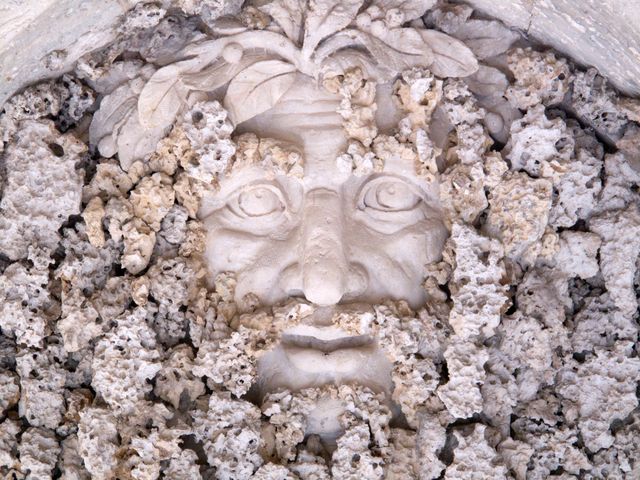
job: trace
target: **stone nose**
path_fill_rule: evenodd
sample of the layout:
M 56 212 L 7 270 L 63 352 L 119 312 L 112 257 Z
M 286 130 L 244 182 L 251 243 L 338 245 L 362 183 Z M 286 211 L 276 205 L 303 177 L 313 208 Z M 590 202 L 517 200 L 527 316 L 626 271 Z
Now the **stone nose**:
M 343 209 L 338 192 L 323 188 L 318 188 L 308 192 L 305 198 L 305 205 L 303 235 L 303 254 L 302 263 L 303 285 L 303 294 L 307 300 L 321 306 L 332 305 L 339 303 L 341 299 L 355 287 L 359 290 L 363 289 L 363 276 L 360 270 L 351 266 L 345 254 L 345 243 L 349 240 L 345 237 L 343 215 Z M 357 269 L 358 281 L 349 282 Z

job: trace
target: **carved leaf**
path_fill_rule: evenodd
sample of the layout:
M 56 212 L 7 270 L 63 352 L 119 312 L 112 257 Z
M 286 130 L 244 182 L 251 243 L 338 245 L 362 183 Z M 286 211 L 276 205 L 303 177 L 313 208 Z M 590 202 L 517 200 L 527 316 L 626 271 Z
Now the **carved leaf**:
M 129 115 L 136 104 L 137 98 L 136 94 L 132 90 L 128 83 L 119 87 L 110 94 L 104 97 L 101 102 L 99 108 L 94 115 L 89 130 L 90 145 L 98 145 L 103 138 L 111 135 L 114 131 L 117 124 L 121 122 Z M 109 151 L 110 155 L 106 155 L 101 149 L 100 151 L 103 156 L 111 156 L 116 153 Z
M 128 171 L 132 164 L 136 159 L 141 158 L 155 150 L 158 142 L 163 136 L 164 132 L 164 128 L 145 128 L 140 123 L 135 106 L 132 113 L 118 132 L 117 143 L 118 155 L 121 166 L 123 170 Z
M 396 28 L 390 30 L 380 39 L 386 44 L 395 52 L 406 57 L 414 57 L 410 62 L 422 63 L 423 62 L 430 63 L 431 59 L 431 50 L 422 38 L 416 29 L 410 28 Z
M 224 101 L 225 107 L 236 125 L 265 111 L 274 106 L 293 83 L 296 75 L 296 69 L 292 64 L 278 60 L 266 60 L 255 63 L 238 74 L 230 83 Z
M 306 9 L 306 2 L 298 0 L 275 0 L 258 8 L 269 15 L 276 21 L 290 40 L 297 44 L 301 41 L 302 33 L 303 20 Z
M 212 91 L 224 85 L 243 70 L 260 60 L 264 60 L 269 58 L 268 53 L 263 50 L 259 51 L 245 52 L 238 63 L 228 63 L 223 59 L 218 59 L 212 64 L 206 67 L 202 71 L 191 73 L 186 73 L 182 75 L 182 81 L 186 87 L 193 90 L 208 91 Z
M 309 58 L 317 46 L 322 40 L 347 27 L 355 17 L 364 0 L 310 0 L 309 8 L 305 22 L 305 27 L 303 47 L 302 51 L 304 57 Z
M 472 74 L 478 70 L 478 62 L 472 51 L 460 41 L 450 36 L 435 30 L 419 30 L 420 34 L 425 41 L 433 51 L 434 55 L 433 63 L 429 67 L 433 73 L 441 77 L 465 77 Z
M 338 62 L 338 57 L 354 49 L 366 50 L 371 60 L 371 64 L 376 66 L 376 74 L 371 73 L 372 77 L 382 81 L 388 80 L 403 70 L 416 66 L 429 66 L 433 60 L 433 53 L 430 47 L 415 29 L 409 28 L 396 28 L 388 31 L 380 38 L 358 30 L 350 29 L 335 35 L 320 47 L 316 53 L 319 58 L 333 57 L 322 66 L 341 64 L 348 67 L 344 62 Z
M 384 13 L 385 12 L 394 9 L 398 9 L 404 13 L 404 21 L 407 22 L 421 17 L 424 13 L 435 5 L 436 0 L 376 0 L 373 4 L 380 7 Z
M 486 59 L 505 52 L 520 37 L 518 33 L 507 28 L 501 23 L 497 21 L 479 20 L 474 19 L 466 22 L 454 33 L 455 37 L 464 41 L 467 46 L 472 50 L 479 59 Z
M 180 108 L 186 101 L 188 90 L 182 83 L 183 61 L 167 66 L 157 71 L 149 80 L 141 92 L 138 102 L 138 110 L 141 127 L 152 128 L 167 127 L 172 124 Z

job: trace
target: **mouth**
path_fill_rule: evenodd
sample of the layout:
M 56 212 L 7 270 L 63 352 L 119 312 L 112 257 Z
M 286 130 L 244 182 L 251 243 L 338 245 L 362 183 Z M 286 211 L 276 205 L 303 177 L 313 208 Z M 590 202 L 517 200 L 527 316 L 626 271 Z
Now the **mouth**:
M 354 335 L 334 326 L 319 326 L 304 324 L 299 324 L 282 333 L 277 347 L 260 359 L 258 369 L 263 391 L 270 391 L 281 388 L 296 390 L 309 387 L 317 387 L 327 384 L 361 384 L 379 391 L 387 391 L 391 388 L 390 371 L 391 367 L 388 360 L 378 346 L 376 338 L 371 335 L 364 334 Z
M 373 346 L 375 342 L 373 338 L 369 335 L 349 335 L 339 329 L 333 328 L 320 328 L 309 326 L 301 325 L 288 330 L 281 335 L 281 343 L 283 347 L 294 347 L 304 349 L 315 350 L 324 353 L 330 353 L 345 349 L 355 349 Z

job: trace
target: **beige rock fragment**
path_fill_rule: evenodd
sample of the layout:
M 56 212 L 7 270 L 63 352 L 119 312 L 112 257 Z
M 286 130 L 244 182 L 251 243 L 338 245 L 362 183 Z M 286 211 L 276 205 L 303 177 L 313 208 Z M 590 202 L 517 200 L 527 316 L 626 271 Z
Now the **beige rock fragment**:
M 186 209 L 180 205 L 174 204 L 162 221 L 158 236 L 159 241 L 163 240 L 175 247 L 176 246 L 182 244 L 185 240 L 187 233 L 187 222 L 189 215 Z
M 56 465 L 61 449 L 54 432 L 45 428 L 31 427 L 26 430 L 22 435 L 18 449 L 20 460 L 20 468 L 25 474 L 25 480 L 45 480 L 53 478 L 53 470 Z
M 637 383 L 640 379 L 640 359 L 630 356 L 633 342 L 620 342 L 611 350 L 594 349 L 596 354 L 580 365 L 571 360 L 558 374 L 556 391 L 567 401 L 562 403 L 566 419 L 577 421 L 583 439 L 587 448 L 593 452 L 609 447 L 615 442 L 609 427 L 616 418 L 622 420 L 638 406 L 638 399 L 635 394 Z
M 199 467 L 197 454 L 192 450 L 188 449 L 183 449 L 179 455 L 171 458 L 168 468 L 166 469 L 164 473 L 167 478 L 178 480 L 202 480 Z
M 513 428 L 519 438 L 533 448 L 527 471 L 527 479 L 532 478 L 538 480 L 549 478 L 551 472 L 562 466 L 566 473 L 578 476 L 581 470 L 590 470 L 590 463 L 583 451 L 575 446 L 579 434 L 574 428 L 560 427 L 556 428 L 527 418 L 514 422 Z M 550 405 L 544 405 L 548 409 Z
M 158 418 L 151 432 L 146 431 L 132 435 L 130 442 L 130 450 L 135 454 L 125 460 L 124 464 L 120 466 L 122 472 L 130 472 L 133 479 L 159 478 L 162 470 L 162 465 L 169 462 L 172 457 L 178 457 L 181 452 L 179 435 L 190 433 L 189 429 L 179 428 L 166 428 L 165 419 Z M 156 414 L 162 417 L 165 413 L 158 409 Z
M 168 359 L 163 362 L 162 368 L 157 375 L 154 389 L 154 393 L 163 399 L 170 402 L 177 410 L 183 400 L 191 402 L 205 393 L 205 388 L 204 384 L 200 379 L 191 374 L 194 356 L 193 352 L 189 346 L 184 344 L 176 347 L 169 352 Z
M 65 350 L 69 352 L 75 352 L 87 347 L 93 339 L 101 335 L 103 331 L 102 320 L 98 312 L 87 298 L 78 289 L 73 289 L 68 292 L 63 292 L 62 313 L 61 319 L 56 324 L 56 328 L 61 334 L 64 344 Z
M 89 184 L 84 186 L 83 191 L 83 200 L 88 201 L 94 197 L 99 195 L 102 200 L 106 201 L 111 197 L 125 195 L 133 186 L 133 180 L 126 174 L 114 160 L 104 160 L 96 165 L 96 172 Z
M 507 57 L 508 65 L 515 78 L 515 84 L 509 87 L 506 94 L 510 102 L 515 106 L 522 109 L 527 109 L 541 103 L 546 106 L 556 105 L 562 102 L 569 89 L 572 79 L 572 75 L 566 59 L 557 57 L 552 51 L 542 52 L 536 51 L 530 48 L 516 48 L 509 51 Z
M 0 277 L 0 315 L 3 320 L 0 324 L 0 328 L 4 335 L 16 338 L 17 343 L 33 347 L 38 347 L 42 345 L 44 338 L 51 332 L 51 322 L 59 315 L 60 309 L 58 302 L 51 295 L 47 288 L 49 278 L 47 269 L 35 268 L 28 269 L 20 263 L 14 263 L 7 267 Z
M 407 480 L 417 478 L 415 473 L 416 455 L 417 457 L 416 446 L 416 436 L 415 432 L 392 427 L 390 439 L 391 444 L 389 457 L 385 459 L 385 478 L 391 480 Z
M 487 233 L 503 242 L 505 256 L 517 261 L 524 266 L 532 264 L 538 256 L 541 246 L 539 242 L 546 229 L 551 202 L 552 187 L 549 181 L 542 179 L 532 179 L 522 172 L 516 172 L 506 176 L 489 194 L 489 203 L 490 207 L 485 226 Z
M 507 470 L 500 460 L 498 453 L 489 445 L 485 439 L 485 435 L 486 425 L 474 424 L 472 431 L 466 434 L 460 430 L 454 430 L 454 435 L 458 442 L 454 452 L 454 458 L 453 463 L 447 468 L 444 479 L 448 480 L 459 480 L 487 478 L 496 479 L 507 479 Z
M 39 350 L 23 349 L 16 359 L 16 370 L 20 378 L 21 397 L 19 403 L 19 414 L 28 420 L 29 425 L 54 429 L 61 423 L 65 409 L 64 386 L 65 388 L 67 374 L 62 365 L 66 356 L 62 346 L 58 344 L 47 345 L 47 349 Z
M 338 112 L 343 117 L 343 127 L 349 139 L 357 140 L 366 147 L 370 146 L 378 132 L 375 117 L 377 106 L 375 102 L 376 86 L 375 82 L 365 78 L 361 69 L 357 67 L 343 73 L 336 89 L 331 87 L 328 89 L 334 93 L 339 93 L 342 98 Z
M 443 107 L 449 121 L 454 126 L 465 124 L 472 125 L 476 124 L 484 118 L 485 112 L 478 104 L 468 87 L 463 81 L 454 79 L 448 79 L 444 82 L 443 89 Z
M 123 240 L 123 225 L 133 219 L 133 212 L 131 204 L 127 199 L 118 197 L 111 197 L 105 205 L 105 212 L 104 223 L 111 238 L 114 242 L 119 242 Z
M 153 175 L 144 177 L 130 193 L 129 200 L 131 203 L 134 215 L 142 220 L 156 233 L 160 228 L 161 222 L 175 202 L 175 195 L 172 186 L 172 179 L 167 175 L 160 173 L 154 173 Z
M 179 254 L 185 257 L 189 257 L 204 253 L 206 245 L 206 231 L 202 222 L 196 220 L 192 220 L 187 222 L 186 226 L 187 228 L 184 241 L 180 245 L 179 250 Z
M 59 464 L 63 479 L 86 480 L 91 480 L 91 474 L 85 469 L 82 457 L 80 455 L 77 435 L 73 434 L 65 438 L 62 442 L 62 452 Z
M 90 243 L 97 248 L 104 246 L 105 241 L 105 237 L 102 225 L 102 221 L 105 215 L 104 205 L 100 197 L 97 196 L 91 199 L 83 211 L 82 216 L 87 227 L 86 232 Z
M 20 398 L 19 378 L 14 372 L 6 370 L 0 370 L 0 413 L 1 413 L 17 404 Z
M 505 271 L 502 261 L 503 249 L 496 240 L 480 236 L 470 227 L 455 224 L 452 229 L 451 243 L 455 252 L 455 266 L 450 284 L 453 302 L 453 307 L 449 316 L 449 321 L 459 339 L 481 336 L 491 337 L 500 320 L 500 315 L 506 302 L 506 287 L 501 284 Z
M 94 292 L 91 299 L 103 322 L 108 323 L 114 320 L 130 306 L 132 277 L 126 276 L 115 276 L 108 279 L 101 290 Z
M 197 439 L 202 442 L 209 464 L 216 468 L 219 478 L 229 479 L 234 478 L 249 478 L 264 461 L 258 453 L 260 441 L 260 410 L 249 402 L 232 399 L 228 393 L 214 392 L 206 403 L 192 413 L 194 421 L 194 433 Z
M 243 168 L 253 166 L 258 166 L 263 169 L 269 176 L 280 175 L 287 175 L 302 178 L 304 161 L 302 155 L 296 146 L 288 142 L 267 137 L 263 138 L 253 133 L 244 133 L 235 137 L 234 141 L 236 145 L 236 155 L 231 167 L 230 171 L 237 171 Z
M 233 126 L 228 118 L 228 113 L 218 101 L 212 102 L 198 102 L 184 115 L 180 126 L 189 142 L 194 154 L 181 157 L 181 163 L 187 174 L 206 184 L 211 184 L 224 172 L 229 169 L 237 147 L 230 138 L 233 131 Z
M 119 447 L 118 432 L 116 425 L 116 419 L 111 411 L 105 408 L 89 407 L 81 412 L 78 428 L 78 440 L 79 452 L 83 460 L 85 468 L 89 471 L 93 478 L 106 480 L 112 478 L 118 462 L 116 455 Z
M 410 426 L 417 429 L 427 401 L 432 398 L 438 384 L 439 374 L 434 363 L 442 361 L 445 342 L 451 333 L 442 322 L 445 318 L 439 319 L 423 310 L 416 315 L 400 302 L 396 305 L 375 306 L 375 316 L 366 313 L 353 315 L 339 315 L 333 322 L 342 329 L 355 335 L 369 334 L 377 338 L 383 351 L 393 363 L 391 374 L 394 387 L 391 397 L 400 408 Z
M 458 164 L 447 170 L 441 175 L 440 194 L 440 198 L 448 217 L 449 221 L 453 223 L 459 220 L 466 223 L 472 224 L 480 214 L 488 205 L 484 187 L 485 174 L 482 167 L 482 164 L 479 162 L 472 165 Z
M 552 331 L 548 329 L 539 321 L 534 318 L 521 315 L 519 311 L 515 314 L 504 318 L 499 330 L 502 337 L 500 345 L 500 355 L 504 355 L 502 367 L 509 369 L 510 373 L 516 377 L 514 381 L 515 391 L 509 392 L 520 402 L 530 401 L 535 397 L 541 387 L 553 383 L 554 379 L 554 372 L 552 368 L 553 354 L 555 343 L 551 337 Z M 487 402 L 491 402 L 491 398 L 486 398 Z
M 622 137 L 627 122 L 626 111 L 621 109 L 618 105 L 618 93 L 610 86 L 605 78 L 594 68 L 590 68 L 586 71 L 576 71 L 570 103 L 571 107 L 581 121 L 591 126 L 600 134 L 613 143 Z
M 571 227 L 580 219 L 587 219 L 595 209 L 598 197 L 602 187 L 600 177 L 602 166 L 602 162 L 583 149 L 578 151 L 577 158 L 562 166 L 564 171 L 554 186 L 557 191 L 549 216 L 549 225 L 555 227 Z
M 443 449 L 446 441 L 446 430 L 435 416 L 425 415 L 420 418 L 420 424 L 415 441 L 416 441 L 416 453 L 415 474 L 419 480 L 430 480 L 440 476 L 445 466 L 438 457 L 438 453 Z
M 506 158 L 511 164 L 511 169 L 516 171 L 523 170 L 534 177 L 553 178 L 558 178 L 567 171 L 567 164 L 573 155 L 574 147 L 574 141 L 562 119 L 558 118 L 551 120 L 547 118 L 543 105 L 537 105 L 529 110 L 523 118 L 512 123 L 509 142 L 505 148 Z
M 591 230 L 599 235 L 602 240 L 602 244 L 600 248 L 600 268 L 605 281 L 605 285 L 616 305 L 625 315 L 632 315 L 636 312 L 638 305 L 634 288 L 634 277 L 636 270 L 636 260 L 640 252 L 640 212 L 637 205 L 632 204 L 623 210 L 605 212 L 590 220 L 589 226 Z
M 135 218 L 123 225 L 124 249 L 121 259 L 122 267 L 134 275 L 139 273 L 146 268 L 150 260 L 155 242 L 156 234 L 144 221 L 139 218 Z
M 251 477 L 252 480 L 298 480 L 299 477 L 290 471 L 285 467 L 281 465 L 277 465 L 272 463 L 267 463 L 259 468 Z
M 10 470 L 17 469 L 19 462 L 17 455 L 18 435 L 22 429 L 19 421 L 8 418 L 5 418 L 0 424 L 0 467 L 4 467 Z
M 612 210 L 623 210 L 628 204 L 637 201 L 637 193 L 633 191 L 633 185 L 640 183 L 640 174 L 635 170 L 625 154 L 621 152 L 613 154 L 609 154 L 605 156 L 604 168 L 605 178 L 604 187 L 601 192 L 599 200 L 593 212 L 597 213 Z
M 178 203 L 187 209 L 190 217 L 195 218 L 200 205 L 200 202 L 206 190 L 202 184 L 188 175 L 184 172 L 182 172 L 177 175 L 174 185 L 175 197 Z
M 3 156 L 3 160 L 7 175 L 0 204 L 0 252 L 14 260 L 26 257 L 28 245 L 37 245 L 53 250 L 59 238 L 58 230 L 70 215 L 79 213 L 83 178 L 82 173 L 74 168 L 88 148 L 70 134 L 62 135 L 57 132 L 52 121 L 37 121 L 27 120 L 20 124 L 19 132 L 14 141 L 9 144 Z
M 142 276 L 136 278 L 131 285 L 132 298 L 135 303 L 139 306 L 144 306 L 147 304 L 150 285 L 150 279 L 146 276 Z
M 118 247 L 112 240 L 108 240 L 102 248 L 97 248 L 90 244 L 85 233 L 85 226 L 83 222 L 78 222 L 74 227 L 64 230 L 61 245 L 65 252 L 65 257 L 55 272 L 55 277 L 61 280 L 65 292 L 72 288 L 80 291 L 86 296 L 90 296 L 104 287 L 112 271 L 113 265 L 117 260 L 120 254 Z
M 92 387 L 115 412 L 133 413 L 146 394 L 152 390 L 152 386 L 147 380 L 154 378 L 162 366 L 160 362 L 154 332 L 146 323 L 145 318 L 147 311 L 139 307 L 132 312 L 127 312 L 116 320 L 116 326 L 96 343 L 92 365 L 93 372 Z
M 497 449 L 505 463 L 505 466 L 515 473 L 516 480 L 526 480 L 527 476 L 527 466 L 534 450 L 531 446 L 526 443 L 509 438 L 497 446 Z
M 285 461 L 295 460 L 297 451 L 296 447 L 304 441 L 307 425 L 307 417 L 316 406 L 318 398 L 318 392 L 312 389 L 311 391 L 304 390 L 300 392 L 293 393 L 286 391 L 272 393 L 266 396 L 261 407 L 263 414 L 269 418 L 269 424 L 273 426 L 275 447 L 273 454 L 278 458 Z
M 229 338 L 222 340 L 217 345 L 211 342 L 205 342 L 200 346 L 193 370 L 193 374 L 197 376 L 206 376 L 212 387 L 217 388 L 223 386 L 229 391 L 238 396 L 243 396 L 257 379 L 257 363 L 256 352 L 246 347 L 255 342 L 255 335 L 247 328 L 241 327 L 236 331 L 232 332 Z
M 559 250 L 554 259 L 557 268 L 570 277 L 576 276 L 585 279 L 595 276 L 599 270 L 598 262 L 596 257 L 601 244 L 601 240 L 599 236 L 593 233 L 566 230 L 560 233 L 560 239 Z
M 337 441 L 337 449 L 333 452 L 332 459 L 332 466 L 331 471 L 333 478 L 341 478 L 347 480 L 353 480 L 365 478 L 373 480 L 384 478 L 383 459 L 372 454 L 369 449 L 370 436 L 369 427 L 365 424 L 357 424 L 347 428 L 345 432 Z
M 640 466 L 635 459 L 636 453 L 640 447 L 640 438 L 638 430 L 639 424 L 638 413 L 636 409 L 624 422 L 615 422 L 612 426 L 612 432 L 615 438 L 614 443 L 610 448 L 601 450 L 595 454 L 592 462 L 594 475 L 608 475 L 612 477 L 618 476 L 620 478 L 639 476 L 640 472 Z
M 406 121 L 410 123 L 411 127 L 410 130 L 420 129 L 427 129 L 434 111 L 442 96 L 442 87 L 443 81 L 435 77 L 431 72 L 426 69 L 421 69 L 416 67 L 402 73 L 401 77 L 394 85 L 394 93 L 398 98 L 402 107 L 407 113 Z M 402 130 L 402 123 L 400 127 Z
M 449 373 L 449 381 L 437 389 L 437 394 L 453 417 L 458 418 L 469 418 L 474 414 L 482 411 L 483 405 L 483 400 L 480 389 L 485 377 L 484 365 L 489 358 L 488 353 L 482 348 L 469 341 L 461 340 L 448 346 L 444 354 Z
M 575 316 L 575 327 L 570 341 L 574 351 L 583 354 L 593 351 L 595 347 L 607 348 L 614 344 L 617 340 L 634 341 L 638 332 L 638 326 L 633 317 L 618 310 L 609 293 L 584 299 L 584 305 Z

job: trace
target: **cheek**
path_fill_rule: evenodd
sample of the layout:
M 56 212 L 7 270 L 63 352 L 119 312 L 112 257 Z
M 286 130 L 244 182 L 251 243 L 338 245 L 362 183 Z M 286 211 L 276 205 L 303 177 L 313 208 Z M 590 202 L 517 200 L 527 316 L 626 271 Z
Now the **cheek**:
M 350 255 L 352 260 L 364 266 L 367 271 L 371 284 L 383 289 L 387 286 L 392 290 L 413 289 L 421 286 L 430 238 L 414 226 L 391 235 L 385 235 L 361 229 L 353 238 L 357 238 L 350 247 Z
M 263 303 L 270 304 L 283 299 L 282 292 L 286 291 L 285 278 L 289 267 L 297 262 L 298 248 L 298 234 L 296 230 L 289 233 L 286 238 L 276 239 L 266 236 L 262 237 L 225 229 L 208 231 L 206 255 L 209 272 L 212 278 L 223 272 L 234 273 L 237 281 L 236 290 L 236 300 L 242 299 L 245 295 L 250 293 L 256 295 Z
M 256 237 L 252 235 L 244 233 L 225 230 L 214 230 L 207 233 L 207 246 L 205 254 L 209 265 L 213 272 L 236 272 L 241 271 L 248 267 L 255 267 L 256 263 L 266 255 L 273 251 L 273 245 L 274 241 L 267 237 Z

